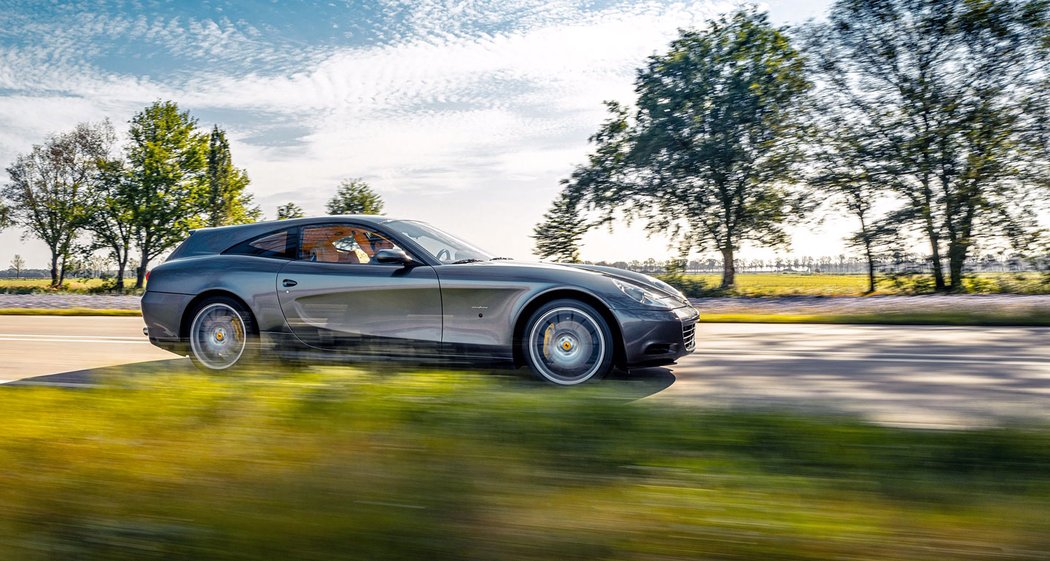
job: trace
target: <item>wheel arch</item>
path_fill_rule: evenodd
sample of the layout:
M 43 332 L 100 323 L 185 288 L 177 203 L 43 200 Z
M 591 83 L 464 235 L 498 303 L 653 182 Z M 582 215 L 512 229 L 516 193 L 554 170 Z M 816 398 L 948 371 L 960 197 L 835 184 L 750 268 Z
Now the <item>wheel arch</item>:
M 600 299 L 587 292 L 575 289 L 555 289 L 536 295 L 521 308 L 515 320 L 512 343 L 514 365 L 519 366 L 526 364 L 521 348 L 526 324 L 535 311 L 545 304 L 555 300 L 564 299 L 577 300 L 589 305 L 601 314 L 612 334 L 613 344 L 613 366 L 622 366 L 626 361 L 625 349 L 621 328 L 610 307 Z
M 248 312 L 251 316 L 250 320 L 251 332 L 257 336 L 259 333 L 259 326 L 255 313 L 245 300 L 229 290 L 219 289 L 209 289 L 195 296 L 185 307 L 180 322 L 179 334 L 180 338 L 186 340 L 189 336 L 189 330 L 195 314 L 200 307 L 201 303 L 209 299 L 217 297 L 226 297 L 234 300 L 241 304 Z

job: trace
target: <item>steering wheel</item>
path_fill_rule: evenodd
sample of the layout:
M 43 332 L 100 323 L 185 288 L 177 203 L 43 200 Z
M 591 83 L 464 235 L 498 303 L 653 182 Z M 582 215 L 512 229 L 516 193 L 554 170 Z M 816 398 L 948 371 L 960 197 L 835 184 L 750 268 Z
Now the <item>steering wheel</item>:
M 440 262 L 446 262 L 451 260 L 451 255 L 448 249 L 441 249 L 438 253 L 436 257 Z

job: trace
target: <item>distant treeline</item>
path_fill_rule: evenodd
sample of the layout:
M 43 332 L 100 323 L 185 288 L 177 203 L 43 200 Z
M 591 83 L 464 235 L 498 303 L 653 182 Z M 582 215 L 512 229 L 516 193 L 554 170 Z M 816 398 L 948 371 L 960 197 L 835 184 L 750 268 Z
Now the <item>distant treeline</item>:
M 841 255 L 834 257 L 791 257 L 775 259 L 736 259 L 734 266 L 737 272 L 747 274 L 776 273 L 825 274 L 867 274 L 869 262 L 862 257 Z M 618 261 L 584 261 L 583 263 L 620 268 L 650 274 L 684 273 L 689 274 L 722 274 L 723 264 L 720 259 L 662 260 L 651 258 L 644 260 Z M 981 273 L 1002 273 L 1046 271 L 1046 263 L 1015 255 L 977 257 L 967 260 L 964 270 L 966 274 Z M 875 260 L 876 272 L 884 274 L 931 274 L 930 259 L 919 256 Z

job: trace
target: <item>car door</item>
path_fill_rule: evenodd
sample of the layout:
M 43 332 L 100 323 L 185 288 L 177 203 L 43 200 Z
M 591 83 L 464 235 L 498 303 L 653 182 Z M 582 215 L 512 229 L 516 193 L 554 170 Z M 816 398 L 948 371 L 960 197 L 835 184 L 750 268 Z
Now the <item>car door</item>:
M 441 339 L 441 296 L 437 277 L 433 268 L 419 261 L 409 264 L 378 264 L 371 258 L 378 248 L 398 248 L 394 240 L 370 227 L 351 223 L 302 226 L 297 259 L 288 263 L 278 274 L 277 287 L 280 304 L 291 331 L 305 343 L 313 347 L 356 354 L 388 354 L 392 353 L 427 354 L 436 349 Z

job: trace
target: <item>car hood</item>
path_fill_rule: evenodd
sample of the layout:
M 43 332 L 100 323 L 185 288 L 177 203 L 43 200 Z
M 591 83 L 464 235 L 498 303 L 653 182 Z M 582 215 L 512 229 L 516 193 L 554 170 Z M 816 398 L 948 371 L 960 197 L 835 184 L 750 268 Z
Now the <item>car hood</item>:
M 643 286 L 648 289 L 667 295 L 680 301 L 685 305 L 689 304 L 688 300 L 679 292 L 665 283 L 648 275 L 636 272 L 613 267 L 583 264 L 567 264 L 532 262 L 525 262 L 510 260 L 499 260 L 459 265 L 448 265 L 452 267 L 468 267 L 479 266 L 489 269 L 512 271 L 516 276 L 525 273 L 534 273 L 538 275 L 549 275 L 553 273 L 563 275 L 567 278 L 576 278 L 584 282 L 586 278 L 605 277 Z

